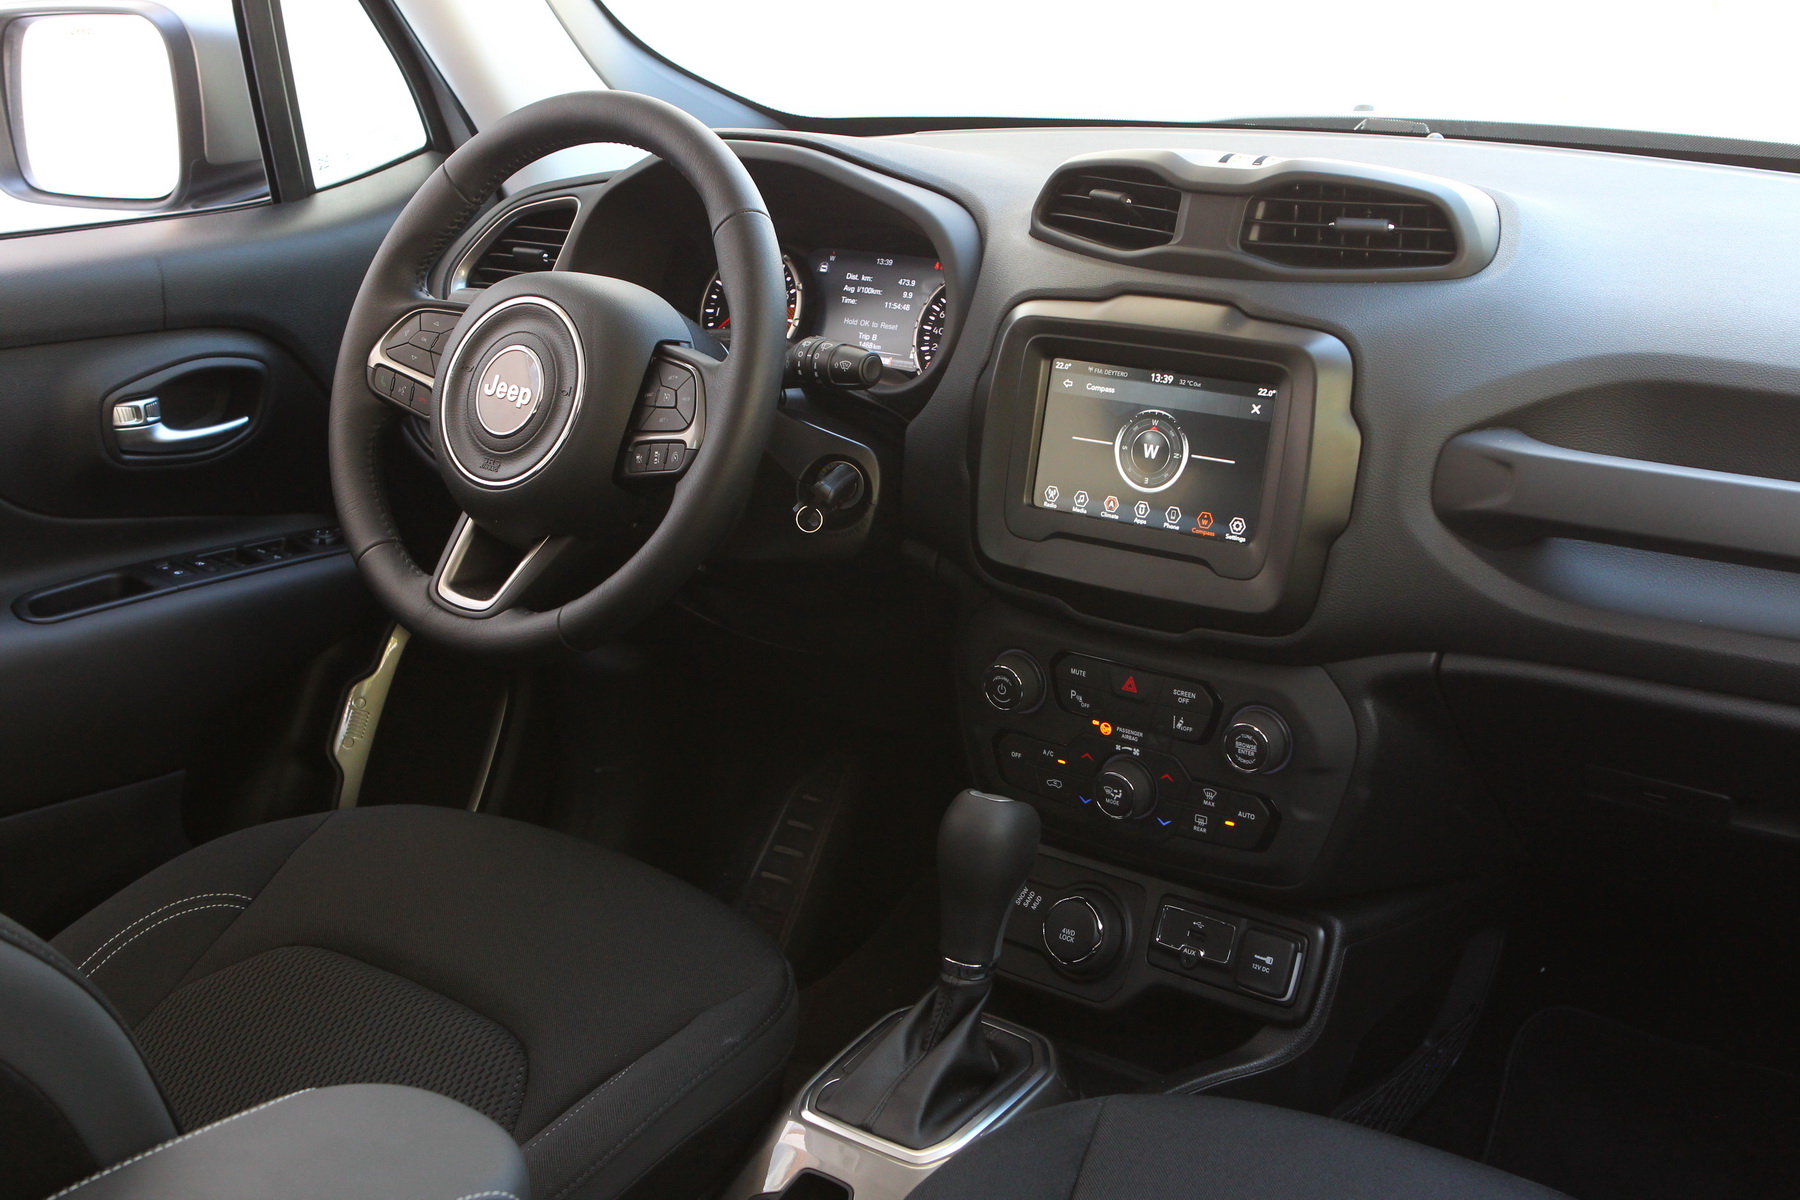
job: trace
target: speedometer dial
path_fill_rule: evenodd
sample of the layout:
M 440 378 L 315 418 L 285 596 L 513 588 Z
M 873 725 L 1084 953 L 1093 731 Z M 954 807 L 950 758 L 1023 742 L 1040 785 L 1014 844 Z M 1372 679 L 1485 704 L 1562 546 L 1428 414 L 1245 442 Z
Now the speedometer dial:
M 729 342 L 731 317 L 730 308 L 721 279 L 715 271 L 704 292 L 699 314 L 700 322 L 705 328 L 719 332 L 723 341 Z M 785 256 L 782 260 L 784 280 L 787 296 L 787 337 L 792 340 L 799 329 L 802 316 L 804 295 L 798 282 L 800 275 L 791 259 Z
M 932 297 L 921 314 L 914 338 L 915 359 L 921 372 L 929 368 L 937 355 L 941 345 L 947 313 L 947 303 L 945 291 L 941 286 Z

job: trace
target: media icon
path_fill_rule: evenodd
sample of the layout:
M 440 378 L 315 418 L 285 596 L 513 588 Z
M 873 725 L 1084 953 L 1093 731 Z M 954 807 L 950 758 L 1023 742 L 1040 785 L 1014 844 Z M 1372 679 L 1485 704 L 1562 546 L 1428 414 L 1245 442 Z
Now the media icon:
M 1080 490 L 1073 496 L 1073 504 L 1076 509 L 1083 510 L 1087 507 L 1090 498 L 1088 493 L 1084 490 Z
M 1044 502 L 1047 506 L 1056 504 L 1060 496 L 1060 488 L 1056 485 L 1047 485 L 1044 491 Z

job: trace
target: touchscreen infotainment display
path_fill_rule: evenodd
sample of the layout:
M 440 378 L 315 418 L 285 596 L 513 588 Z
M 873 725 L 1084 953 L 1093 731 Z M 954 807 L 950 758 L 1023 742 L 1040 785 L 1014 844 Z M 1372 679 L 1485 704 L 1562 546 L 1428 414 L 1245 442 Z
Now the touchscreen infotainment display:
M 1242 543 L 1255 537 L 1264 487 L 1265 460 L 1281 387 L 1149 368 L 1128 367 L 1057 357 L 1051 361 L 1032 502 L 1037 507 L 1188 536 Z
M 922 370 L 917 354 L 921 321 L 930 322 L 933 297 L 945 286 L 941 264 L 928 258 L 829 249 L 816 251 L 810 258 L 811 273 L 822 312 L 817 332 L 829 339 L 846 342 L 877 353 L 888 367 L 910 372 Z

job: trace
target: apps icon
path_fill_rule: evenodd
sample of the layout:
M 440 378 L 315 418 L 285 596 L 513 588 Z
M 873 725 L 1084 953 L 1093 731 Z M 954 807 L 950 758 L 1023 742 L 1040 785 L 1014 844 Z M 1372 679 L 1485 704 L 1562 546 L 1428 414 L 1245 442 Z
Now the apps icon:
M 1139 500 L 1134 507 L 1134 515 L 1140 520 L 1147 518 L 1150 510 L 1149 504 L 1145 501 Z

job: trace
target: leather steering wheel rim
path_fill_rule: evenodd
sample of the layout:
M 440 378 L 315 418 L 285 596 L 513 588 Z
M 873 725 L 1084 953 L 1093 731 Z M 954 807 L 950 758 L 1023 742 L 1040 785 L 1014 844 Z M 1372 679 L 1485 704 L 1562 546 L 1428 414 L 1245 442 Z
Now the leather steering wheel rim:
M 641 94 L 612 91 L 565 94 L 518 109 L 471 139 L 446 159 L 405 206 L 375 254 L 350 313 L 333 381 L 329 437 L 331 480 L 345 540 L 376 598 L 409 630 L 460 649 L 506 657 L 582 652 L 634 623 L 667 600 L 734 524 L 750 489 L 776 407 L 786 345 L 786 303 L 779 244 L 762 198 L 740 160 L 713 131 L 678 108 Z M 567 515 L 588 512 L 570 488 L 612 489 L 619 433 L 650 361 L 629 362 L 652 342 L 679 355 L 703 380 L 704 435 L 657 528 L 626 562 L 592 590 L 555 608 L 533 611 L 514 605 L 473 616 L 450 605 L 402 544 L 377 456 L 383 433 L 402 413 L 369 385 L 369 352 L 413 310 L 455 308 L 427 292 L 428 276 L 441 255 L 504 180 L 529 163 L 558 150 L 594 142 L 620 142 L 643 148 L 669 164 L 693 186 L 705 208 L 722 280 L 732 302 L 733 348 L 723 360 L 679 348 L 679 331 L 693 327 L 664 300 L 623 281 L 556 271 L 518 276 L 484 292 L 447 336 L 438 361 L 450 365 L 474 326 L 502 300 L 577 313 L 569 326 L 586 373 L 574 372 L 575 407 L 550 454 L 563 478 L 551 482 L 472 485 L 446 460 L 444 399 L 465 382 L 447 366 L 431 396 L 433 436 L 442 476 L 465 507 L 505 503 L 530 518 L 530 487 L 562 489 L 553 496 Z M 531 536 L 583 532 L 557 529 L 526 520 Z M 629 380 L 631 395 L 616 394 Z

